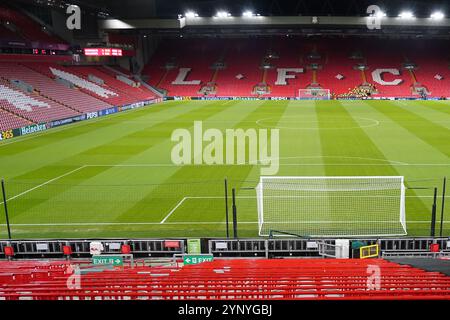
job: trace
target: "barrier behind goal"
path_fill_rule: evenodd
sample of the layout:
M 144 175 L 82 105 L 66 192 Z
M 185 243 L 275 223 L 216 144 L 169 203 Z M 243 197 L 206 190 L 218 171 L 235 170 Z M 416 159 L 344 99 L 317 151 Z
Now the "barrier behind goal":
M 309 237 L 353 237 L 406 235 L 405 210 L 405 189 L 403 177 L 395 176 L 360 177 L 261 177 L 256 189 L 257 195 L 259 236 L 295 235 Z

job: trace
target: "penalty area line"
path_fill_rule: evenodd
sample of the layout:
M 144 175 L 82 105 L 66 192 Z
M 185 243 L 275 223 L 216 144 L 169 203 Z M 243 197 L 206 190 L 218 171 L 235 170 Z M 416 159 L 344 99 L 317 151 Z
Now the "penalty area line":
M 179 200 L 179 203 L 168 213 L 160 223 L 160 224 L 164 224 L 167 219 L 173 214 L 178 207 L 182 205 L 182 204 L 187 198 L 188 197 L 184 197 L 180 202 Z
M 44 186 L 62 178 L 74 173 L 86 167 L 86 165 L 84 165 L 82 166 L 77 168 L 59 176 L 49 180 L 41 184 L 29 189 L 22 192 L 12 197 L 7 199 L 6 201 L 10 201 L 22 196 L 28 193 Z M 4 201 L 0 202 L 0 205 L 4 203 L 2 202 Z

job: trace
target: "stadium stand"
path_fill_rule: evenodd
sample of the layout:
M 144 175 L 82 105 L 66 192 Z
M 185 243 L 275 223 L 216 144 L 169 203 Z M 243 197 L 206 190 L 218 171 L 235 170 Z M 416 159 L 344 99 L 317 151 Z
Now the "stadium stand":
M 353 299 L 448 299 L 450 295 L 450 277 L 438 272 L 428 272 L 424 270 L 379 259 L 352 260 L 328 259 L 284 259 L 280 260 L 252 259 L 239 259 L 235 260 L 216 260 L 212 262 L 186 266 L 142 266 L 138 261 L 134 267 L 105 268 L 102 270 L 98 267 L 94 269 L 85 265 L 70 265 L 68 261 L 45 262 L 41 261 L 28 261 L 0 262 L 0 299 L 7 300 L 34 299 L 59 300 L 110 299 L 145 299 L 149 300 L 174 299 L 199 299 L 203 300 L 216 299 L 236 300 L 255 299 L 265 300 L 302 299 L 326 299 L 330 300 Z M 379 282 L 373 281 L 368 274 L 368 268 L 379 270 Z M 78 285 L 74 276 L 78 266 L 80 274 Z
M 8 28 L 5 26 L 8 25 L 9 27 L 9 22 L 3 21 L 2 22 L 0 18 L 0 37 L 1 39 L 16 40 L 21 40 L 21 38 L 19 35 Z
M 119 91 L 116 87 L 120 85 L 110 77 L 103 75 L 98 76 L 98 72 L 92 67 L 67 67 L 53 63 L 26 63 L 25 65 L 34 70 L 38 71 L 47 76 L 54 79 L 59 77 L 64 79 L 75 85 L 79 91 L 96 99 L 97 103 L 100 107 L 93 110 L 106 109 L 105 104 L 119 106 L 133 103 L 144 100 L 149 100 L 155 97 L 152 94 L 136 88 L 130 87 L 129 91 L 125 92 Z M 88 75 L 93 73 L 105 81 L 105 85 L 100 85 L 87 80 Z M 109 86 L 106 84 L 110 84 L 113 83 L 115 87 Z M 134 92 L 136 96 L 133 95 Z
M 64 43 L 64 41 L 57 37 L 52 35 L 39 24 L 28 17 L 24 14 L 10 7 L 5 4 L 0 4 L 0 21 L 2 21 L 9 24 L 11 28 L 16 29 L 15 38 L 19 38 L 25 39 L 31 41 L 38 41 L 38 42 L 51 44 Z M 14 33 L 9 33 L 9 37 L 14 35 Z
M 84 93 L 76 89 L 71 89 L 62 84 L 61 84 L 50 78 L 50 69 L 46 67 L 48 64 L 34 63 L 26 63 L 22 64 L 14 63 L 0 63 L 0 72 L 2 76 L 11 80 L 15 79 L 24 81 L 34 87 L 39 93 L 42 96 L 52 100 L 66 107 L 77 111 L 78 112 L 89 112 L 109 108 L 111 105 Z
M 204 96 L 200 88 L 207 83 L 213 82 L 216 89 L 211 96 L 256 96 L 255 87 L 267 86 L 268 90 L 263 96 L 274 97 L 298 97 L 298 89 L 313 87 L 330 89 L 334 96 L 340 98 L 348 98 L 354 96 L 371 96 L 380 98 L 401 97 L 420 97 L 415 87 L 426 88 L 428 94 L 437 97 L 450 97 L 448 60 L 445 56 L 445 45 L 437 41 L 430 44 L 425 42 L 419 46 L 399 41 L 374 41 L 347 39 L 336 39 L 304 40 L 279 38 L 274 40 L 256 39 L 230 39 L 214 40 L 194 39 L 168 40 L 161 45 L 143 72 L 149 78 L 148 82 L 153 86 L 166 91 L 169 96 Z M 291 72 L 286 84 L 277 84 L 277 71 L 281 68 L 302 69 L 303 72 Z M 181 73 L 180 68 L 190 69 L 184 80 L 191 83 L 173 83 Z M 224 67 L 216 72 L 211 67 L 216 61 L 223 61 Z M 429 45 L 436 49 L 435 53 L 423 55 Z M 382 71 L 379 79 L 373 74 L 375 70 Z M 415 66 L 408 70 L 408 64 L 415 60 Z
M 86 79 L 90 76 L 94 76 L 99 79 L 103 81 L 105 85 L 101 87 L 110 88 L 121 98 L 119 104 L 133 103 L 137 101 L 154 99 L 154 95 L 149 91 L 144 88 L 140 88 L 135 86 L 130 85 L 117 79 L 109 70 L 103 67 L 99 66 L 96 67 L 92 66 L 73 66 L 64 68 L 68 71 L 73 73 Z
M 67 118 L 86 113 L 105 109 L 115 106 L 121 106 L 143 101 L 147 101 L 155 98 L 155 94 L 135 81 L 131 80 L 131 76 L 119 71 L 126 78 L 123 82 L 112 75 L 116 72 L 101 66 L 89 66 L 67 67 L 51 62 L 8 62 L 2 61 L 0 65 L 0 81 L 2 92 L 0 99 L 1 108 L 17 116 L 1 122 L 3 129 L 11 129 L 24 122 L 16 119 L 17 117 L 37 123 Z M 11 81 L 19 81 L 32 88 L 32 92 L 25 92 L 11 85 Z M 90 75 L 102 82 L 98 84 L 88 80 Z M 25 103 L 29 108 L 19 107 Z M 58 82 L 56 78 L 63 78 Z M 13 126 L 8 128 L 7 123 Z M 11 103 L 13 100 L 18 103 Z
M 29 94 L 14 89 L 4 80 L 0 80 L 0 100 L 7 101 L 8 103 L 2 105 L 2 107 L 12 113 L 36 123 L 44 122 L 55 119 L 61 119 L 77 115 L 79 113 L 64 106 L 56 102 L 39 95 L 35 93 Z
M 25 126 L 32 124 L 32 122 L 26 120 L 12 113 L 7 111 L 7 109 L 12 109 L 15 107 L 11 105 L 6 101 L 2 100 L 0 100 L 0 129 L 1 131 L 8 130 L 12 128 L 17 128 Z

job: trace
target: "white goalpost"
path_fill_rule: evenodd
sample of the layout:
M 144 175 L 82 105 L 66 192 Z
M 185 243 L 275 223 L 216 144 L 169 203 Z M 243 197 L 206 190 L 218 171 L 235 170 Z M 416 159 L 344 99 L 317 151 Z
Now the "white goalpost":
M 405 195 L 404 176 L 370 176 L 314 177 L 287 177 L 275 176 L 273 177 L 261 177 L 256 189 L 257 199 L 259 236 L 298 235 L 308 237 L 354 237 L 377 236 L 395 236 L 407 234 L 405 216 Z
M 331 94 L 330 89 L 312 88 L 308 89 L 298 89 L 298 98 L 301 99 L 324 100 L 330 100 L 331 98 Z

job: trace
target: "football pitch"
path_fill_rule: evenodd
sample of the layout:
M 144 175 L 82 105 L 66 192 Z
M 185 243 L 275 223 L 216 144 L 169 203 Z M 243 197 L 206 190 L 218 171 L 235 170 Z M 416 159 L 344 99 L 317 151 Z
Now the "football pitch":
M 438 187 L 437 218 L 437 234 L 440 227 L 442 181 L 445 176 L 450 177 L 450 102 L 441 101 L 172 101 L 57 128 L 0 143 L 0 176 L 5 179 L 12 238 L 180 237 L 222 237 L 226 236 L 224 182 L 227 177 L 229 189 L 236 188 L 239 237 L 258 237 L 258 215 L 255 188 L 259 180 L 261 164 L 177 165 L 172 162 L 171 155 L 175 142 L 171 141 L 173 130 L 184 128 L 193 131 L 194 121 L 202 121 L 204 129 L 280 129 L 279 176 L 404 176 L 406 185 L 406 216 L 408 236 L 427 236 L 430 232 L 431 209 L 433 201 L 433 188 Z M 450 236 L 450 201 L 444 212 L 443 236 Z M 0 238 L 7 238 L 3 202 L 0 208 Z M 362 220 L 364 216 L 355 216 L 355 220 Z M 231 220 L 231 199 L 228 200 Z

